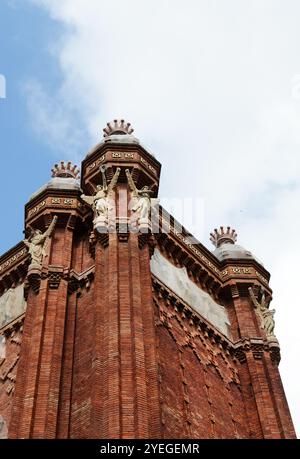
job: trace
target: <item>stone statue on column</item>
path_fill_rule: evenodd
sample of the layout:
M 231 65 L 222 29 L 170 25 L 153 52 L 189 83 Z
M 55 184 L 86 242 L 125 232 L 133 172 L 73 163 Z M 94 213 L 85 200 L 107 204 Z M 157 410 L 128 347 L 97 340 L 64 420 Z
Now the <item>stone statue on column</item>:
M 258 302 L 251 287 L 249 287 L 249 293 L 257 314 L 260 319 L 261 327 L 266 333 L 267 338 L 271 338 L 275 337 L 274 332 L 275 324 L 274 317 L 275 311 L 274 309 L 270 310 L 268 308 L 268 303 L 265 296 L 265 293 L 262 294 L 261 302 Z
M 31 263 L 28 269 L 35 268 L 39 269 L 42 267 L 42 263 L 43 259 L 46 254 L 47 242 L 51 236 L 55 227 L 57 220 L 57 216 L 54 216 L 52 221 L 48 229 L 43 233 L 39 229 L 34 230 L 29 238 L 24 240 L 24 244 L 28 247 L 28 251 L 30 255 L 31 259 Z
M 131 210 L 136 213 L 139 219 L 144 221 L 149 219 L 150 212 L 151 208 L 151 197 L 150 197 L 153 192 L 148 186 L 144 186 L 141 190 L 137 189 L 135 185 L 131 175 L 129 169 L 125 170 L 129 186 L 133 194 L 133 198 L 136 200 Z
M 105 166 L 102 166 L 100 169 L 102 176 L 102 185 L 97 186 L 96 194 L 93 196 L 89 196 L 82 194 L 81 197 L 87 204 L 91 206 L 94 212 L 94 226 L 96 230 L 102 226 L 106 226 L 115 209 L 115 202 L 113 198 L 112 193 L 117 183 L 118 179 L 121 169 L 118 167 L 109 185 L 108 186 L 105 173 Z

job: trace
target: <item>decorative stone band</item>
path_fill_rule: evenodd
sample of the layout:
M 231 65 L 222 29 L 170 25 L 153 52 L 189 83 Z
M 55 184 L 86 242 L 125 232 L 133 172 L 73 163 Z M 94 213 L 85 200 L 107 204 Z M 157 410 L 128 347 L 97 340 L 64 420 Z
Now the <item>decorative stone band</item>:
M 171 226 L 170 229 L 171 233 L 172 233 L 185 245 L 206 265 L 215 272 L 218 276 L 222 277 L 222 272 L 204 255 L 203 255 L 199 249 L 197 249 L 196 245 L 189 242 L 189 237 L 185 237 L 182 233 L 178 232 L 175 228 Z
M 201 334 L 212 342 L 217 344 L 223 348 L 225 352 L 230 354 L 233 359 L 237 359 L 241 364 L 245 363 L 247 359 L 247 353 L 251 352 L 255 359 L 261 359 L 265 352 L 269 352 L 272 360 L 278 365 L 280 361 L 280 347 L 278 342 L 275 337 L 272 341 L 260 338 L 254 337 L 233 342 L 214 327 L 188 305 L 172 291 L 163 284 L 153 275 L 152 278 L 154 295 L 154 301 L 159 309 L 161 300 L 166 303 L 167 307 L 177 312 L 191 325 L 197 329 L 201 330 Z M 168 327 L 167 315 L 160 312 L 159 321 Z
M 89 165 L 87 166 L 87 170 L 90 171 L 94 169 L 104 162 L 106 158 L 106 155 L 105 154 L 100 157 L 100 158 Z
M 33 270 L 34 272 L 29 271 L 28 276 L 28 282 L 36 293 L 39 291 L 41 279 L 48 279 L 50 289 L 58 289 L 59 286 L 62 280 L 65 280 L 68 284 L 68 288 L 70 294 L 81 288 L 86 287 L 88 290 L 94 277 L 94 272 L 95 268 L 93 265 L 82 273 L 78 273 L 74 270 L 69 271 L 61 266 L 53 266 L 49 265 L 48 269 Z
M 200 264 L 201 268 L 211 272 L 215 276 L 215 280 L 219 283 L 220 287 L 227 281 L 233 278 L 235 279 L 239 278 L 243 279 L 248 278 L 250 283 L 251 282 L 256 279 L 265 284 L 266 288 L 269 286 L 268 281 L 265 277 L 260 274 L 254 267 L 248 266 L 228 266 L 225 270 L 220 270 L 208 257 L 203 254 L 201 250 L 197 244 L 192 244 L 190 241 L 192 237 L 191 235 L 185 235 L 181 232 L 177 230 L 173 225 L 169 225 L 169 230 L 171 234 L 178 242 L 182 244 L 195 256 L 195 260 Z M 167 233 L 164 233 L 165 238 L 168 238 Z M 158 239 L 161 237 L 158 235 Z
M 34 207 L 28 211 L 28 215 L 27 216 L 28 218 L 34 215 L 40 211 L 45 205 L 46 207 L 46 201 L 44 200 L 38 204 Z
M 275 337 L 273 341 L 266 340 L 259 338 L 248 338 L 234 343 L 235 355 L 241 363 L 245 363 L 247 359 L 247 353 L 251 352 L 256 360 L 262 359 L 265 352 L 269 352 L 272 360 L 274 362 L 278 365 L 280 361 L 280 347 L 278 342 Z
M 72 293 L 80 289 L 86 288 L 87 290 L 89 289 L 94 278 L 95 268 L 95 266 L 91 266 L 90 268 L 81 273 L 77 273 L 74 269 L 70 271 L 69 280 L 69 293 Z
M 6 271 L 12 266 L 21 260 L 21 259 L 26 257 L 27 255 L 27 250 L 24 246 L 24 249 L 21 250 L 0 265 L 0 277 L 4 271 Z
M 61 196 L 48 196 L 48 197 L 37 204 L 32 208 L 27 209 L 27 219 L 31 219 L 31 218 L 36 216 L 40 211 L 45 209 L 46 208 L 55 208 L 58 206 L 63 209 L 65 208 L 69 209 L 71 208 L 72 209 L 81 208 L 82 204 L 80 200 L 75 198 L 68 198 Z
M 20 324 L 23 324 L 25 317 L 25 313 L 26 315 L 25 311 L 24 313 L 20 315 L 12 321 L 0 328 L 0 335 L 4 335 L 9 334 L 15 329 L 19 328 Z
M 107 152 L 95 161 L 88 165 L 87 170 L 88 172 L 92 171 L 96 168 L 99 168 L 100 165 L 107 161 L 112 161 L 117 159 L 122 160 L 126 162 L 130 161 L 139 162 L 147 168 L 153 175 L 158 176 L 158 170 L 141 156 L 136 152 Z

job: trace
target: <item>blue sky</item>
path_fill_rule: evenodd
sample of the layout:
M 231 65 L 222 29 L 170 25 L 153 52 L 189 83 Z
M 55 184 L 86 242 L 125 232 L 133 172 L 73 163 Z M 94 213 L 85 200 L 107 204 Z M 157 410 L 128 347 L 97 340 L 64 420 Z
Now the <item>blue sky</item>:
M 31 194 L 50 178 L 51 168 L 56 161 L 61 159 L 62 153 L 57 151 L 46 141 L 35 133 L 32 119 L 29 115 L 26 86 L 32 78 L 42 81 L 49 94 L 55 93 L 61 83 L 62 77 L 57 60 L 52 56 L 51 45 L 59 40 L 63 33 L 63 26 L 55 21 L 51 20 L 46 11 L 22 0 L 14 3 L 1 0 L 0 5 L 0 74 L 4 75 L 6 80 L 6 99 L 0 99 L 0 140 L 1 162 L 1 180 L 0 187 L 2 198 L 0 202 L 0 212 L 5 218 L 5 229 L 1 231 L 0 248 L 1 254 L 9 249 L 23 238 L 24 205 Z M 87 139 L 86 148 L 90 145 Z
M 276 332 L 282 347 L 281 373 L 298 432 L 300 424 L 300 401 L 297 384 L 300 341 L 299 328 L 300 316 L 298 284 L 300 205 L 300 0 L 189 0 L 189 7 L 181 0 L 115 0 L 111 2 L 100 0 L 1 0 L 0 5 L 0 71 L 7 79 L 7 99 L 0 99 L 1 192 L 0 213 L 5 216 L 1 231 L 0 254 L 22 240 L 24 205 L 31 194 L 49 179 L 53 164 L 62 159 L 80 163 L 88 149 L 101 139 L 101 132 L 107 121 L 123 117 L 133 125 L 136 135 L 163 165 L 159 197 L 199 199 L 204 205 L 194 229 L 186 225 L 210 250 L 209 233 L 214 227 L 230 225 L 238 231 L 238 243 L 254 253 L 271 273 L 271 284 L 274 294 L 272 305 L 276 310 Z M 172 211 L 181 222 L 181 215 Z

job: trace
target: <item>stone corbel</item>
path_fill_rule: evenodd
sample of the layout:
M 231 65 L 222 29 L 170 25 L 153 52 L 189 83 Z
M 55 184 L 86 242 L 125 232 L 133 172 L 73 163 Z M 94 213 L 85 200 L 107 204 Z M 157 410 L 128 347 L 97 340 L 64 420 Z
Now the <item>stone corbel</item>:
M 270 342 L 265 340 L 261 338 L 250 338 L 252 339 L 247 339 L 239 341 L 235 345 L 235 349 L 234 354 L 236 358 L 241 362 L 239 363 L 245 363 L 247 359 L 247 353 L 251 351 L 255 360 L 260 360 L 263 358 L 264 352 L 270 352 L 271 359 L 278 364 L 280 360 L 280 350 L 279 345 L 277 341 Z
M 42 268 L 38 266 L 34 266 L 30 265 L 28 270 L 27 279 L 28 286 L 37 294 L 39 293 L 40 286 L 42 277 Z

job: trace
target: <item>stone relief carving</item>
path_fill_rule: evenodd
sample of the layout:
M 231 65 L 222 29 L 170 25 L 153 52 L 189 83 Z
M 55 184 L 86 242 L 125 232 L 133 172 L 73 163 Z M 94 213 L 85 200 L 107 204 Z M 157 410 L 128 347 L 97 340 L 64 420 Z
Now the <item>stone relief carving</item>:
M 29 268 L 41 268 L 42 264 L 43 258 L 46 254 L 47 243 L 52 234 L 56 224 L 57 220 L 57 216 L 54 217 L 48 229 L 43 233 L 39 229 L 34 230 L 29 238 L 24 240 L 24 244 L 28 247 L 28 249 L 31 259 L 31 263 Z
M 257 314 L 260 320 L 260 324 L 261 328 L 265 331 L 267 338 L 275 338 L 274 332 L 275 324 L 274 317 L 275 311 L 274 309 L 270 310 L 268 308 L 268 303 L 265 297 L 265 293 L 263 291 L 262 296 L 260 304 L 257 300 L 251 287 L 249 287 L 249 293 Z
M 11 288 L 3 294 L 0 298 L 0 328 L 8 324 L 25 312 L 27 304 L 24 298 L 24 285 L 20 285 L 15 288 Z
M 89 206 L 91 206 L 94 212 L 94 223 L 96 227 L 96 222 L 102 220 L 105 224 L 109 219 L 113 214 L 114 216 L 115 202 L 112 196 L 112 193 L 117 183 L 118 179 L 121 169 L 117 167 L 115 174 L 108 186 L 105 173 L 105 166 L 101 166 L 100 170 L 102 175 L 102 185 L 98 185 L 96 193 L 94 196 L 89 196 L 82 194 L 81 197 Z
M 150 197 L 153 192 L 148 186 L 144 186 L 142 189 L 138 190 L 135 185 L 131 175 L 129 169 L 125 170 L 129 186 L 133 194 L 134 201 L 135 201 L 131 209 L 137 215 L 140 220 L 148 220 L 151 208 L 151 197 Z
M 151 272 L 178 296 L 182 298 L 186 303 L 203 317 L 206 319 L 226 336 L 229 336 L 229 332 L 230 322 L 225 308 L 214 301 L 210 296 L 210 295 L 201 289 L 195 284 L 189 278 L 185 267 L 181 268 L 176 267 L 161 254 L 158 249 L 155 249 L 151 261 Z

